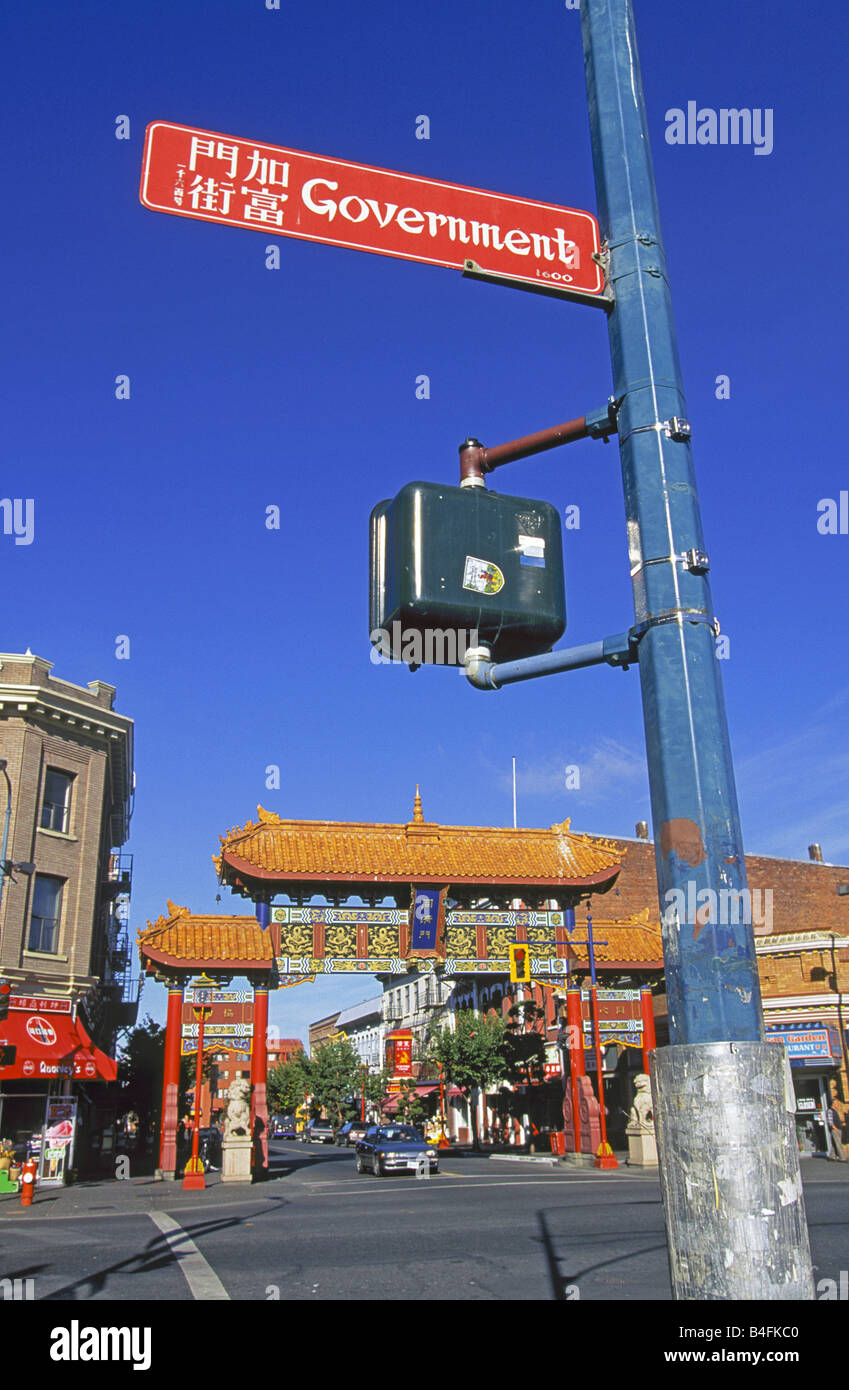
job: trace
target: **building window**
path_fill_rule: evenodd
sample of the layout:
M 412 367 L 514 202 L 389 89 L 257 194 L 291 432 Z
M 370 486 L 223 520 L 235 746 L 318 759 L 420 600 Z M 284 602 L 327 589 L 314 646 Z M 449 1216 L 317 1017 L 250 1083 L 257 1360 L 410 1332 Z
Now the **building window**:
M 46 875 L 36 875 L 34 882 L 32 908 L 27 946 L 29 950 L 53 955 L 58 949 L 58 941 L 64 883 L 62 879 Z
M 40 821 L 40 828 L 65 833 L 69 831 L 70 815 L 71 791 L 73 775 L 54 769 L 48 768 L 45 775 L 44 790 Z

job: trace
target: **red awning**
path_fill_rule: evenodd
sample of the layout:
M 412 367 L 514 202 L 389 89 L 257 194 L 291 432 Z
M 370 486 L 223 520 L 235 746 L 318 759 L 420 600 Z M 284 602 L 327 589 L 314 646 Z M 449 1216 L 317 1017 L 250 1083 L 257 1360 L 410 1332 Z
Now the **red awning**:
M 5 1023 L 0 1024 L 0 1043 L 16 1047 L 16 1057 L 12 1066 L 0 1067 L 0 1079 L 19 1079 L 48 1080 L 59 1078 L 114 1081 L 117 1076 L 117 1062 L 93 1045 L 82 1023 L 62 1014 L 33 1013 L 11 1010 Z

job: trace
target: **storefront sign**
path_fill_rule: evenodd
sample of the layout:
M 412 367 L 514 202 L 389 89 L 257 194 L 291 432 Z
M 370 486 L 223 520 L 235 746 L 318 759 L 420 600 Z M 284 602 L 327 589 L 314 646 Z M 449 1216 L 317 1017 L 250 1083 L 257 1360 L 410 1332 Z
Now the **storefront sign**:
M 10 1009 L 24 1011 L 32 1013 L 59 1013 L 71 1015 L 72 1011 L 72 1002 L 68 999 L 61 999 L 46 997 L 36 997 L 14 995 L 10 995 Z
M 49 1184 L 63 1183 L 66 1173 L 73 1163 L 73 1149 L 76 1124 L 77 1102 L 75 1097 L 48 1098 L 46 1109 L 39 1181 Z
M 388 1036 L 385 1040 L 385 1065 L 390 1074 L 397 1077 L 406 1077 L 412 1075 L 412 1033 L 408 1030 L 404 1030 Z
M 785 1043 L 791 1066 L 837 1066 L 839 1061 L 839 1048 L 836 1029 L 816 1023 L 798 1025 L 785 1028 L 775 1028 L 767 1027 L 765 1035 L 767 1041 Z

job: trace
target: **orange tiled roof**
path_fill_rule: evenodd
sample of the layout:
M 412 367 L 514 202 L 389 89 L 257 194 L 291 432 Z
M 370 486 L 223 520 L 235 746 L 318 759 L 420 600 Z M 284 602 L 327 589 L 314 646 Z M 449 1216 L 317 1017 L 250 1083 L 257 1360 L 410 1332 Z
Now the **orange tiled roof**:
M 638 968 L 663 967 L 662 935 L 660 925 L 649 921 L 649 908 L 630 917 L 614 921 L 593 918 L 594 953 L 597 966 L 610 966 L 614 964 Z M 567 937 L 571 947 L 573 964 L 589 967 L 587 927 L 578 920 L 574 933 Z
M 383 824 L 285 820 L 258 807 L 258 819 L 221 837 L 221 854 L 213 859 L 228 884 L 236 878 L 279 881 L 424 882 L 562 886 L 591 884 L 610 886 L 621 868 L 621 853 L 610 841 L 571 832 L 569 820 L 548 830 L 452 826 L 423 821 L 417 797 L 416 818 L 408 824 Z
M 242 965 L 254 969 L 270 969 L 273 958 L 269 934 L 261 929 L 255 917 L 194 914 L 188 909 L 167 901 L 168 916 L 161 916 L 144 931 L 138 933 L 138 946 L 143 965 L 153 963 L 186 967 L 196 965 L 209 967 Z

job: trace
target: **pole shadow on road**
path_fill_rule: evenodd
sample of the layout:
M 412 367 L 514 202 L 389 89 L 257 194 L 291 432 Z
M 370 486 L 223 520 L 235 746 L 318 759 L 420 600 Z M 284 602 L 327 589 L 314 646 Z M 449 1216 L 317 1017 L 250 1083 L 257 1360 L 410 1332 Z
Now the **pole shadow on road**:
M 95 1273 L 88 1275 L 46 1295 L 44 1301 L 73 1301 L 91 1298 L 106 1290 L 110 1277 L 119 1274 L 135 1274 L 156 1272 L 176 1263 L 172 1248 L 163 1234 L 158 1234 L 148 1242 L 143 1251 L 116 1262 Z M 201 1237 L 243 1225 L 247 1221 L 254 1221 L 276 1209 L 265 1212 L 251 1211 L 240 1217 L 215 1218 L 182 1228 L 188 1238 L 195 1241 Z
M 581 1280 L 600 1270 L 622 1264 L 635 1258 L 661 1251 L 666 1253 L 667 1247 L 665 1238 L 661 1242 L 630 1251 L 574 1269 L 568 1275 L 561 1272 L 560 1266 L 573 1256 L 557 1254 L 551 1232 L 544 1212 L 540 1210 L 537 1214 L 541 1240 L 545 1254 L 554 1300 L 559 1301 L 571 1301 L 584 1297 Z

